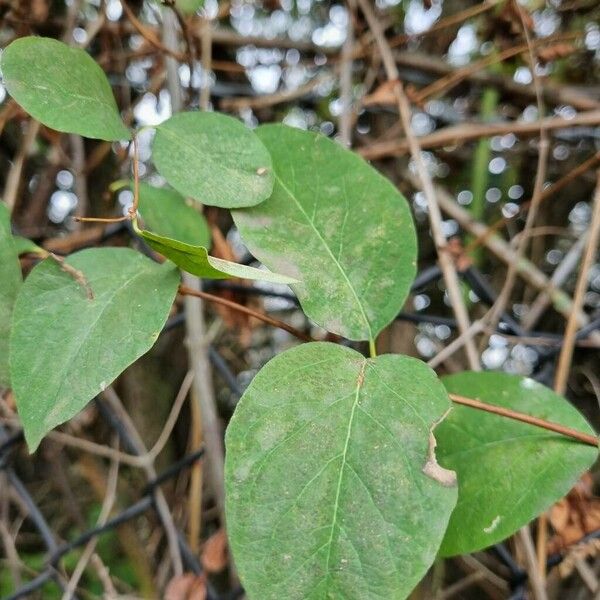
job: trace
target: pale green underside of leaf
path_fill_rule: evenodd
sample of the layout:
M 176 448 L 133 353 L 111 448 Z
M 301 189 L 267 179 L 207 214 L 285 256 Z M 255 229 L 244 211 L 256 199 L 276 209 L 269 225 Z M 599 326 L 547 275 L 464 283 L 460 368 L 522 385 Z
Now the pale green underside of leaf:
M 206 248 L 192 245 L 157 235 L 152 232 L 136 228 L 136 233 L 142 237 L 150 247 L 170 260 L 183 270 L 199 277 L 207 279 L 219 279 L 240 278 L 265 281 L 273 283 L 286 284 L 296 283 L 295 279 L 279 274 L 213 257 L 209 255 Z
M 52 259 L 46 259 L 34 268 L 24 283 L 15 306 L 10 344 L 11 377 L 18 410 L 30 451 L 34 451 L 46 433 L 75 415 L 97 394 L 105 388 L 128 366 L 152 347 L 165 323 L 179 284 L 179 274 L 172 264 L 159 265 L 131 249 L 121 248 L 86 249 L 69 257 L 67 263 L 80 272 L 88 282 L 84 285 Z
M 406 597 L 432 564 L 457 497 L 456 485 L 445 486 L 422 472 L 428 460 L 429 430 L 448 411 L 448 396 L 432 371 L 417 359 L 391 354 L 368 360 L 349 348 L 327 343 L 310 343 L 289 350 L 270 361 L 253 380 L 237 407 L 226 434 L 226 512 L 231 549 L 249 599 L 287 599 L 401 600 Z
M 455 405 L 448 417 L 437 429 L 439 463 L 456 471 L 459 485 L 459 498 L 440 551 L 446 556 L 470 553 L 489 546 L 506 538 L 548 508 L 568 492 L 583 472 L 592 465 L 598 454 L 597 449 L 537 427 L 462 406 Z M 581 414 L 559 395 L 530 379 L 504 373 L 484 372 L 466 372 L 442 378 L 443 383 L 450 392 L 519 411 L 589 433 L 594 432 Z
M 205 112 L 187 112 L 177 114 L 158 126 L 153 145 L 153 159 L 159 172 L 176 190 L 204 204 L 226 208 L 253 206 L 268 198 L 273 188 L 273 179 L 271 158 L 267 150 L 254 133 L 238 120 L 222 114 Z
M 87 137 L 111 141 L 131 138 L 131 133 L 122 121 L 109 83 L 102 69 L 84 50 L 70 47 L 54 39 L 39 37 L 24 37 L 14 41 L 3 51 L 1 59 L 3 82 L 11 96 L 31 115 L 45 125 L 58 131 L 79 134 Z
M 9 336 L 11 327 L 13 307 L 22 283 L 21 271 L 17 251 L 11 231 L 9 210 L 5 204 L 0 201 L 0 387 L 6 387 L 10 386 L 9 367 Z
M 139 183 L 139 211 L 146 227 L 156 234 L 188 244 L 209 247 L 211 240 L 210 232 L 204 216 L 197 211 L 193 206 L 188 205 L 185 197 L 172 189 L 155 187 L 145 183 Z
M 251 209 L 233 211 L 233 218 L 251 252 L 269 268 L 296 278 L 301 282 L 293 287 L 306 314 L 324 329 L 354 340 L 372 339 L 400 312 L 415 275 L 417 251 L 415 230 L 407 202 L 391 183 L 357 155 L 321 135 L 280 125 L 267 125 L 257 128 L 257 134 L 273 157 L 275 184 L 272 196 L 265 202 Z

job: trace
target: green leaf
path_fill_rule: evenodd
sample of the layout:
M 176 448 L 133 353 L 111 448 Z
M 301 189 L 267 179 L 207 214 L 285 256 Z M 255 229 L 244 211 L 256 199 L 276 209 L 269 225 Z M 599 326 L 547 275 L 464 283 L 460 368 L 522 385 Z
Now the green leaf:
M 244 278 L 254 280 L 260 280 L 274 283 L 287 284 L 296 283 L 295 279 L 279 274 L 213 257 L 209 255 L 207 249 L 201 246 L 196 246 L 158 235 L 149 231 L 139 229 L 134 222 L 134 229 L 146 242 L 150 247 L 173 262 L 183 270 L 202 278 L 213 279 Z
M 153 146 L 153 159 L 160 174 L 178 191 L 208 205 L 230 208 L 253 206 L 267 199 L 273 188 L 273 178 L 271 158 L 267 150 L 253 132 L 237 119 L 218 113 L 200 112 L 178 113 L 158 126 Z
M 193 245 L 208 246 L 211 241 L 210 231 L 204 217 L 193 207 L 187 204 L 186 198 L 174 190 L 166 188 L 157 188 L 141 182 L 139 188 L 139 211 L 146 226 L 156 234 Z
M 13 307 L 22 283 L 21 269 L 10 226 L 10 213 L 6 204 L 0 202 L 0 387 L 10 385 L 9 368 L 9 337 L 12 319 Z
M 354 340 L 373 339 L 400 312 L 415 275 L 417 250 L 415 230 L 407 203 L 393 185 L 358 156 L 322 135 L 279 125 L 258 127 L 257 134 L 271 153 L 275 175 L 274 191 L 269 200 L 252 209 L 233 211 L 233 218 L 251 252 L 268 267 L 296 278 L 301 282 L 293 287 L 306 314 L 324 329 Z
M 16 251 L 18 255 L 27 254 L 39 254 L 45 256 L 49 253 L 32 241 L 26 238 L 19 236 L 13 236 L 13 241 Z
M 489 546 L 506 538 L 548 508 L 570 490 L 580 476 L 596 459 L 598 450 L 544 429 L 456 404 L 447 418 L 437 430 L 439 463 L 458 472 L 459 498 L 440 551 L 446 556 L 470 553 Z M 449 392 L 518 411 L 571 427 L 587 433 L 594 433 L 580 413 L 562 397 L 531 379 L 504 373 L 486 372 L 466 372 L 445 377 L 441 380 Z
M 192 14 L 201 9 L 205 5 L 205 0 L 175 0 L 175 5 L 182 13 L 187 14 Z
M 237 407 L 226 434 L 226 512 L 229 537 L 235 561 L 249 598 L 297 600 L 381 598 L 399 600 L 406 597 L 432 564 L 457 497 L 454 474 L 439 467 L 432 458 L 432 429 L 449 408 L 448 397 L 432 370 L 416 359 L 393 354 L 367 360 L 351 349 L 325 342 L 301 345 L 274 358 L 256 375 Z
M 122 121 L 108 80 L 99 65 L 83 49 L 73 48 L 52 38 L 34 37 L 23 37 L 12 42 L 2 53 L 0 64 L 2 70 L 3 82 L 11 96 L 31 115 L 45 125 L 58 131 L 79 134 L 87 137 L 111 141 L 131 138 L 131 133 Z
M 131 249 L 123 248 L 95 248 L 75 253 L 67 259 L 65 268 L 50 257 L 37 265 L 26 280 L 16 301 L 10 345 L 11 377 L 18 410 L 30 451 L 34 451 L 48 431 L 75 415 L 98 393 L 108 385 L 128 366 L 152 347 L 165 323 L 179 284 L 179 274 L 172 264 L 159 265 Z

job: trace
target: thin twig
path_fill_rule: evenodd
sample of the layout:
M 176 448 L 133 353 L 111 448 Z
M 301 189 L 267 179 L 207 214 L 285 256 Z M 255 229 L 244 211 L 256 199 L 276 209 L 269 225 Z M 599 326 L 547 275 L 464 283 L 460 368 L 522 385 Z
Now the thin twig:
M 196 290 L 182 284 L 179 288 L 179 294 L 193 296 L 214 302 L 222 305 L 260 320 L 270 325 L 286 331 L 302 341 L 307 342 L 316 341 L 310 336 L 290 325 L 261 312 L 221 297 L 200 290 Z
M 113 460 L 110 467 L 106 487 L 106 492 L 97 521 L 96 526 L 103 526 L 107 521 L 115 501 L 116 497 L 119 469 L 119 464 L 118 460 Z M 91 559 L 97 543 L 98 538 L 94 537 L 87 543 L 62 596 L 62 600 L 71 600 L 76 589 L 79 581 L 84 572 L 87 565 Z
M 578 277 L 573 302 L 573 310 L 567 322 L 562 349 L 559 357 L 554 385 L 555 390 L 561 394 L 565 392 L 573 354 L 576 332 L 578 325 L 577 313 L 582 309 L 588 284 L 588 275 L 595 259 L 596 251 L 600 238 L 600 169 L 597 175 L 597 181 L 593 204 L 593 210 L 589 233 L 589 237 L 582 265 Z
M 585 444 L 598 447 L 600 440 L 595 436 L 581 432 L 571 428 L 523 413 L 502 407 L 485 403 L 478 400 L 450 393 L 449 396 L 452 402 L 465 406 L 501 416 L 532 425 L 566 436 Z
M 456 269 L 451 256 L 447 251 L 447 240 L 443 231 L 441 214 L 432 181 L 424 161 L 419 142 L 412 130 L 411 123 L 411 108 L 400 81 L 398 71 L 389 45 L 381 30 L 379 22 L 368 0 L 357 0 L 377 43 L 388 80 L 393 83 L 401 119 L 412 158 L 416 166 L 421 186 L 427 202 L 429 219 L 432 233 L 448 294 L 457 322 L 460 334 L 466 332 L 470 325 L 468 313 L 461 292 Z M 473 340 L 469 338 L 465 342 L 466 353 L 470 367 L 475 370 L 480 369 L 479 356 Z

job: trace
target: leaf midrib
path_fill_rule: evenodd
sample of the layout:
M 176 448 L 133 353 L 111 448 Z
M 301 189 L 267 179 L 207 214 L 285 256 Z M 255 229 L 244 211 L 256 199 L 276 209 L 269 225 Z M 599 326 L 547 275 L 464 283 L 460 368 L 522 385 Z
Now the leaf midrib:
M 357 293 L 342 266 L 334 255 L 326 240 L 325 240 L 308 215 L 301 204 L 289 188 L 285 184 L 275 170 L 274 172 L 274 177 L 284 190 L 292 199 L 312 229 L 319 240 L 321 241 L 327 252 L 345 280 L 356 301 L 369 333 L 369 340 L 373 339 L 372 329 L 359 297 Z
M 355 395 L 348 423 L 344 447 L 341 454 L 341 463 L 334 503 L 331 527 L 329 538 L 327 544 L 328 549 L 325 567 L 325 571 L 327 579 L 327 588 L 328 590 L 331 573 L 330 568 L 331 552 L 333 544 L 334 535 L 337 524 L 337 517 L 339 508 L 341 491 L 347 460 L 347 456 L 356 409 L 357 409 L 360 396 L 360 392 L 364 379 L 367 362 L 366 359 L 362 365 L 357 380 Z

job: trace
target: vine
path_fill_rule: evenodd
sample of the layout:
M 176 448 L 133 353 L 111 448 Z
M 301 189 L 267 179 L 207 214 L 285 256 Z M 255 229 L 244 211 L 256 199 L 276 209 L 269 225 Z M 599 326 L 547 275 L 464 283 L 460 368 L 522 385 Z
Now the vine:
M 151 154 L 157 171 L 171 187 L 154 187 L 139 181 L 137 136 L 123 124 L 109 84 L 99 66 L 83 51 L 46 38 L 18 38 L 2 52 L 1 65 L 8 93 L 31 115 L 52 129 L 110 141 L 130 141 L 133 147 L 133 204 L 122 217 L 80 217 L 80 221 L 131 221 L 134 231 L 156 254 L 155 261 L 130 248 L 91 248 L 60 259 L 47 253 L 22 282 L 16 240 L 11 236 L 9 211 L 0 204 L 1 322 L 10 324 L 8 352 L 0 357 L 0 384 L 12 387 L 29 450 L 34 452 L 47 432 L 71 418 L 152 346 L 164 326 L 177 293 L 220 303 L 289 332 L 303 343 L 275 357 L 260 370 L 241 398 L 226 434 L 226 511 L 229 541 L 244 585 L 250 598 L 405 598 L 437 558 L 476 551 L 512 534 L 563 496 L 597 457 L 598 438 L 583 417 L 561 396 L 529 379 L 501 373 L 471 371 L 440 378 L 420 360 L 403 355 L 376 355 L 376 338 L 402 308 L 416 274 L 417 239 L 408 204 L 395 187 L 364 160 L 321 135 L 272 123 L 252 131 L 234 118 L 220 113 L 182 112 L 157 126 Z M 352 347 L 318 340 L 271 316 L 181 284 L 180 269 L 206 279 L 243 278 L 290 285 L 309 319 Z M 228 209 L 249 250 L 270 272 L 210 256 L 210 235 L 202 215 L 185 200 Z M 408 102 L 390 67 L 401 115 Z M 518 506 L 509 499 L 521 489 Z

